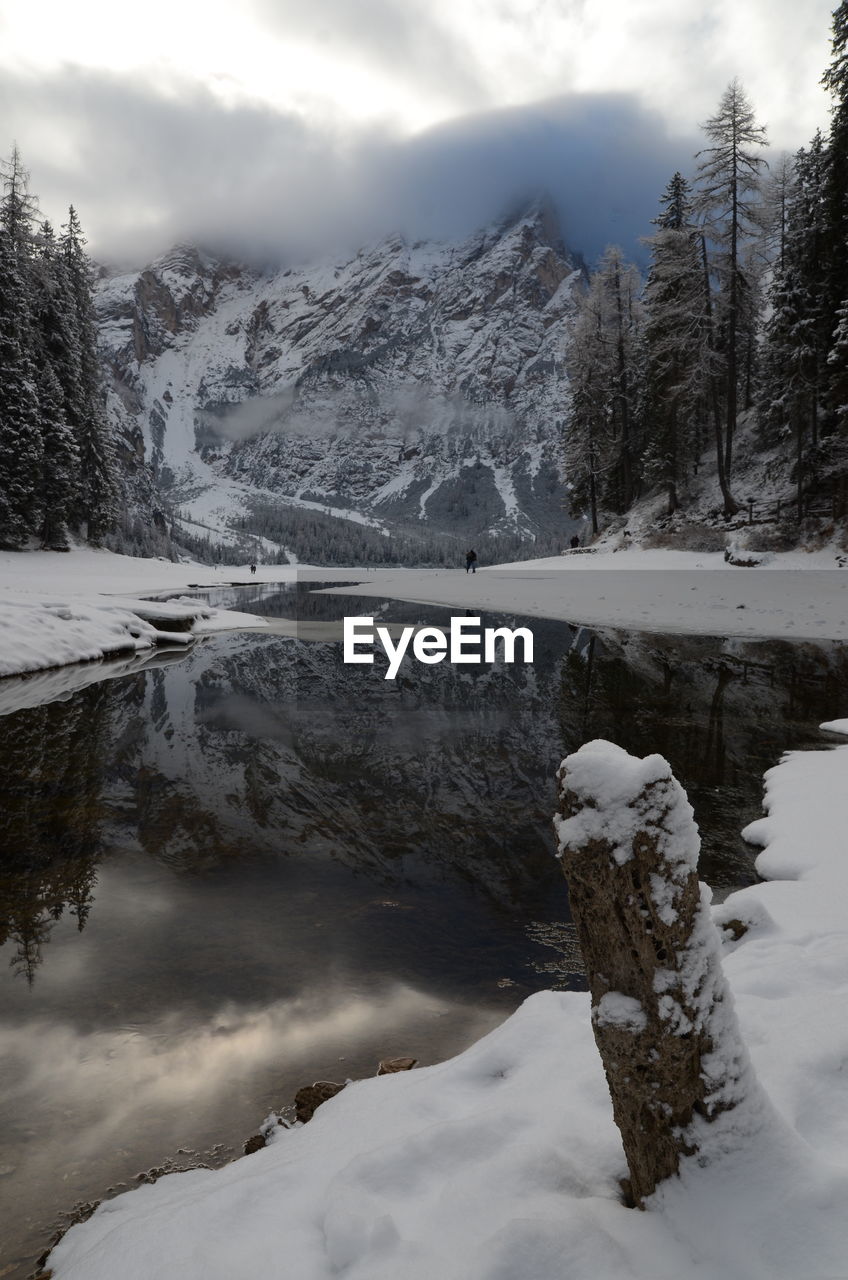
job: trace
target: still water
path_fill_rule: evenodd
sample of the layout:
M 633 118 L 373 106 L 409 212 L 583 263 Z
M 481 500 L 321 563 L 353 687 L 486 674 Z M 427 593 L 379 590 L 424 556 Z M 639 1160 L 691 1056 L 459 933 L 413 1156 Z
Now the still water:
M 427 1064 L 453 1054 L 496 1025 L 530 992 L 549 985 L 582 986 L 564 883 L 553 853 L 554 772 L 561 756 L 592 737 L 606 737 L 639 754 L 660 750 L 689 791 L 704 838 L 700 873 L 721 894 L 754 878 L 751 856 L 737 832 L 760 811 L 763 772 L 787 749 L 823 743 L 817 725 L 848 707 L 848 650 L 837 644 L 734 641 L 595 632 L 557 622 L 484 615 L 483 625 L 528 625 L 536 636 L 534 665 L 425 666 L 406 660 L 397 681 L 382 680 L 385 665 L 345 667 L 338 642 L 313 638 L 344 614 L 378 615 L 381 622 L 447 624 L 450 610 L 314 593 L 313 584 L 221 590 L 211 601 L 274 618 L 297 619 L 309 640 L 259 633 L 217 635 L 182 653 L 0 685 L 0 1277 L 25 1277 L 67 1211 L 135 1182 L 144 1171 L 227 1160 L 271 1109 L 284 1109 L 304 1082 L 370 1075 L 380 1057 L 410 1054 Z

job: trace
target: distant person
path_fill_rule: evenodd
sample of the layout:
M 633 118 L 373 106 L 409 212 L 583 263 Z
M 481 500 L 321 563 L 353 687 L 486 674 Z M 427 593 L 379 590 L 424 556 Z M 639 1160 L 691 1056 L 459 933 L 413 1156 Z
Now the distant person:
M 471 549 L 466 553 L 466 574 L 470 569 L 472 573 L 476 573 L 476 567 L 477 555 L 475 550 Z
M 575 534 L 571 537 L 570 544 L 571 549 L 577 549 L 580 545 L 580 541 L 579 536 Z
M 251 563 L 250 568 L 251 575 L 255 575 L 257 568 L 257 567 L 255 563 Z

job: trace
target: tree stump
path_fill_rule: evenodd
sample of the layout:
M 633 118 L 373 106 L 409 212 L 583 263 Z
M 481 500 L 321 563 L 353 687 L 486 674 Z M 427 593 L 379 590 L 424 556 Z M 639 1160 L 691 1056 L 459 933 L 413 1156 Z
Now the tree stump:
M 662 1181 L 678 1172 L 681 1157 L 699 1154 L 705 1159 L 722 1144 L 715 1123 L 756 1091 L 721 968 L 719 938 L 709 913 L 710 890 L 698 883 L 696 868 L 700 843 L 690 804 L 666 761 L 658 754 L 639 760 L 611 743 L 595 740 L 564 760 L 558 772 L 560 809 L 554 823 L 591 991 L 592 1022 L 629 1168 L 632 1201 L 640 1207 Z

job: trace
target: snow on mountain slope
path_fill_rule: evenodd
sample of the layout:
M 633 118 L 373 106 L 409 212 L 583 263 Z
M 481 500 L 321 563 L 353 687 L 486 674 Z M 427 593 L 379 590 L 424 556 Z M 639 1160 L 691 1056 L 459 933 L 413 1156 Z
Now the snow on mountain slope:
M 532 536 L 564 527 L 563 491 L 557 468 L 558 437 L 567 390 L 563 359 L 580 269 L 562 246 L 553 210 L 543 202 L 458 244 L 407 243 L 397 235 L 339 265 L 325 263 L 264 273 L 216 260 L 191 247 L 179 247 L 142 272 L 113 278 L 101 284 L 99 300 L 103 357 L 110 375 L 110 410 L 125 435 L 138 435 L 162 487 L 188 517 L 220 530 L 254 498 L 362 518 L 463 534 L 486 529 Z

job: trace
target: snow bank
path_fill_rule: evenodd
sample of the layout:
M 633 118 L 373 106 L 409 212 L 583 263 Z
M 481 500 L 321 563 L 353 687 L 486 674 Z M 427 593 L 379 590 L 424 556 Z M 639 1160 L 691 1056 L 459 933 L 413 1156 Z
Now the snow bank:
M 173 1275 L 185 1280 L 223 1280 L 251 1276 L 359 1280 L 630 1280 L 834 1280 L 845 1276 L 848 1253 L 848 957 L 848 786 L 848 745 L 828 751 L 791 754 L 767 775 L 766 816 L 746 830 L 763 848 L 757 864 L 769 881 L 732 895 L 714 914 L 727 939 L 724 962 L 745 1041 L 774 1111 L 754 1136 L 707 1167 L 685 1160 L 681 1176 L 662 1185 L 645 1214 L 623 1207 L 617 1181 L 626 1171 L 601 1066 L 592 1038 L 588 995 L 546 992 L 532 997 L 503 1025 L 462 1055 L 438 1066 L 356 1083 L 321 1108 L 308 1126 L 276 1131 L 272 1145 L 223 1169 L 173 1175 L 105 1203 L 87 1223 L 73 1227 L 49 1258 L 57 1280 L 142 1280 Z M 613 999 L 603 1016 L 638 1020 L 638 1011 Z
M 114 604 L 79 602 L 70 598 L 57 602 L 48 601 L 38 604 L 6 598 L 0 611 L 0 677 L 73 663 L 120 655 L 167 641 L 183 645 L 192 639 L 189 633 L 159 630 L 130 609 Z
M 69 553 L 0 553 L 0 677 L 25 674 L 76 663 L 124 655 L 163 644 L 186 646 L 198 633 L 239 627 L 266 628 L 265 619 L 228 610 L 213 609 L 192 597 L 156 602 L 123 593 L 168 590 L 170 586 L 186 587 L 189 579 L 217 586 L 222 582 L 221 570 L 116 555 L 81 547 Z
M 841 734 L 848 735 L 848 719 L 840 719 L 826 722 L 820 725 L 821 729 Z

